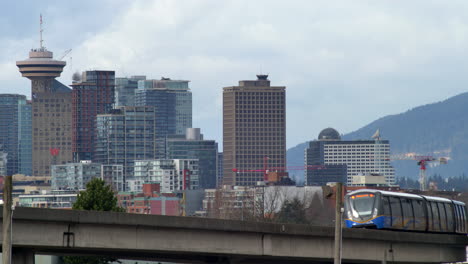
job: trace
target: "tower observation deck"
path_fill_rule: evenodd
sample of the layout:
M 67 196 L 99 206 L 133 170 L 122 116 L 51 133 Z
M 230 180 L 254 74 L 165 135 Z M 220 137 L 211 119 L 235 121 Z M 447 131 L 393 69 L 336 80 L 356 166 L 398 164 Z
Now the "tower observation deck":
M 49 51 L 42 47 L 38 49 L 32 49 L 29 53 L 29 58 L 25 60 L 21 61 L 17 61 L 16 64 L 21 72 L 22 76 L 28 78 L 32 80 L 37 79 L 52 79 L 60 76 L 66 63 L 65 61 L 59 61 L 53 59 L 53 52 Z
M 29 58 L 21 61 L 17 61 L 16 64 L 23 77 L 29 78 L 32 82 L 32 94 L 34 98 L 35 93 L 42 92 L 53 92 L 53 87 L 52 83 L 55 78 L 60 76 L 67 62 L 63 61 L 53 60 L 53 52 L 49 51 L 46 48 L 42 47 L 38 49 L 32 49 L 29 53 Z

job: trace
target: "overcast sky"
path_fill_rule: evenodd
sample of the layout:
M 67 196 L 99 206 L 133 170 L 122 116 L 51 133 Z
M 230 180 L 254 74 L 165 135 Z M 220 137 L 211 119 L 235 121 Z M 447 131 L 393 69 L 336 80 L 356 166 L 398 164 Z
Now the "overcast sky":
M 201 127 L 206 139 L 216 139 L 222 146 L 222 87 L 236 85 L 241 79 L 255 79 L 258 72 L 269 73 L 272 85 L 287 86 L 287 146 L 291 147 L 307 140 L 315 139 L 321 129 L 331 126 L 344 134 L 355 130 L 384 115 L 399 113 L 419 105 L 439 101 L 466 91 L 468 80 L 468 1 L 391 0 L 347 1 L 305 1 L 200 0 L 122 1 L 118 0 L 90 1 L 16 1 L 3 1 L 0 14 L 0 93 L 18 93 L 30 96 L 30 82 L 20 76 L 14 61 L 26 59 L 29 49 L 39 47 L 39 14 L 43 13 L 44 27 L 44 45 L 58 57 L 67 49 L 74 49 L 66 59 L 68 64 L 59 81 L 70 85 L 72 72 L 94 69 L 115 70 L 117 77 L 141 75 L 157 79 L 164 77 L 189 80 L 193 96 L 194 127 Z

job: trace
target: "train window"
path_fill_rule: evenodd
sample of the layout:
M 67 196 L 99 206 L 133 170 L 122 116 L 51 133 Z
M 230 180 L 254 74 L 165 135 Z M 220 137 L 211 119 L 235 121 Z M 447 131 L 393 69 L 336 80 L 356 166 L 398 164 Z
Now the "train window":
M 444 203 L 447 219 L 447 231 L 452 232 L 456 231 L 455 230 L 454 217 L 453 205 L 451 202 L 450 204 L 446 203 L 445 205 Z
M 422 200 L 412 200 L 412 204 L 414 213 L 415 223 L 415 229 L 418 230 L 425 231 L 426 229 L 426 224 L 427 222 L 426 217 L 424 211 L 424 204 Z
M 382 214 L 384 215 L 388 215 L 392 214 L 390 212 L 390 205 L 388 199 L 388 197 L 386 196 L 382 196 Z
M 384 215 L 384 226 L 386 227 L 390 227 L 392 226 L 391 219 L 391 210 L 390 206 L 389 197 L 387 196 L 383 196 L 382 199 L 382 206 L 383 210 L 382 214 Z
M 431 205 L 429 201 L 426 201 L 427 216 L 428 222 L 428 229 L 429 231 L 433 231 L 434 229 L 434 224 L 432 210 Z
M 447 225 L 447 219 L 444 204 L 440 202 L 437 203 L 437 204 L 439 212 L 440 221 L 440 225 L 441 231 L 446 231 L 448 230 Z
M 456 227 L 456 232 L 461 232 L 461 218 L 459 206 L 460 205 L 454 204 L 455 219 Z
M 403 217 L 404 219 L 403 224 L 404 222 L 403 228 L 412 230 L 413 228 L 414 230 L 414 216 L 411 204 L 411 200 L 410 200 L 406 198 L 401 198 L 401 203 L 403 211 Z
M 461 225 L 462 229 L 461 227 L 462 232 L 466 233 L 467 229 L 466 231 L 466 210 L 465 206 L 461 205 L 460 204 L 461 218 Z
M 400 199 L 397 197 L 389 197 L 390 202 L 390 206 L 392 215 L 392 227 L 395 228 L 401 228 L 403 225 L 402 209 L 401 208 Z
M 374 210 L 375 199 L 375 195 L 373 194 L 358 194 L 350 197 L 351 199 L 351 208 L 357 215 L 361 220 L 370 219 Z
M 437 204 L 436 202 L 430 202 L 431 206 L 431 208 L 433 216 L 433 231 L 440 231 L 440 222 L 439 213 L 438 209 Z

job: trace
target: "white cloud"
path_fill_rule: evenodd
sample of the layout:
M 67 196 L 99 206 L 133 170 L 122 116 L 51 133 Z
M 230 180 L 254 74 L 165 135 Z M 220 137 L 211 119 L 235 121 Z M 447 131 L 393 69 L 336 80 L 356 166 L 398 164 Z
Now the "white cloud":
M 74 19 L 65 12 L 60 12 L 62 6 L 49 11 L 58 22 L 51 22 L 52 35 L 48 39 L 48 43 L 54 43 L 60 37 L 60 44 L 56 51 L 65 50 L 73 46 L 73 70 L 100 69 L 115 69 L 118 76 L 144 74 L 151 78 L 170 77 L 190 80 L 194 98 L 194 124 L 201 127 L 207 137 L 222 141 L 222 87 L 236 85 L 238 80 L 254 78 L 260 70 L 270 74 L 272 85 L 287 85 L 288 147 L 312 138 L 324 127 L 333 126 L 343 133 L 350 132 L 383 115 L 397 113 L 421 104 L 437 101 L 465 91 L 468 51 L 468 4 L 464 1 L 367 1 L 257 1 L 160 0 L 123 2 L 106 1 L 97 7 L 90 3 L 85 4 Z M 28 47 L 18 46 L 14 56 L 0 56 L 0 67 L 2 79 L 17 80 L 16 68 L 7 66 L 10 61 L 25 57 Z M 72 71 L 66 70 L 63 80 L 70 80 Z M 87 8 L 94 12 L 87 16 Z M 68 27 L 70 31 L 60 35 Z

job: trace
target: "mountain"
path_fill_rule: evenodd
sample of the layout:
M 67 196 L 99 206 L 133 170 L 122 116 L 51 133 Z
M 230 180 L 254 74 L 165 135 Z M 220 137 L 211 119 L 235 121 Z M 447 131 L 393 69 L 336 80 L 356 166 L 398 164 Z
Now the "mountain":
M 459 176 L 468 172 L 468 91 L 443 101 L 417 107 L 400 114 L 385 116 L 353 132 L 343 135 L 342 138 L 347 140 L 364 139 L 370 139 L 374 132 L 379 128 L 381 138 L 390 140 L 391 148 L 391 154 L 394 155 L 414 152 L 420 155 L 431 155 L 435 157 L 450 157 L 448 164 L 427 169 L 427 175 L 439 174 L 443 177 Z M 392 163 L 395 168 L 397 177 L 417 178 L 419 170 L 415 160 L 399 160 Z M 287 160 L 288 166 L 292 165 L 303 164 L 304 160 L 304 150 L 307 146 L 307 141 L 287 150 Z M 293 175 L 299 182 L 303 177 L 302 172 Z

